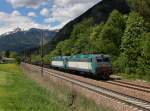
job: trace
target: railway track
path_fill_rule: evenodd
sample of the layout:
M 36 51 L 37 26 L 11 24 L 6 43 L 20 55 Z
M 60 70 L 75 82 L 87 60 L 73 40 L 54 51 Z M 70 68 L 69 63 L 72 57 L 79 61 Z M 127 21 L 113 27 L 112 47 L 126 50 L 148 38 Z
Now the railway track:
M 132 83 L 127 81 L 115 80 L 116 81 L 122 83 L 131 85 L 144 88 L 150 89 L 150 84 L 148 85 L 147 83 L 147 86 L 143 85 L 139 85 L 138 83 L 138 85 L 134 83 Z
M 139 99 L 125 94 L 122 94 L 118 92 L 107 89 L 103 87 L 97 86 L 87 82 L 83 81 L 70 77 L 61 74 L 56 71 L 49 71 L 49 69 L 44 68 L 44 73 L 46 74 L 50 74 L 48 75 L 53 76 L 69 82 L 70 82 L 79 86 L 95 92 L 106 96 L 113 99 L 118 100 L 122 102 L 138 108 L 139 109 L 145 111 L 150 111 L 150 105 L 149 101 Z M 40 70 L 40 68 L 37 68 L 36 66 L 36 68 L 32 66 L 32 68 L 37 69 L 35 70 Z M 114 83 L 117 84 L 119 83 Z
M 145 92 L 150 93 L 150 87 L 145 86 L 143 85 L 139 85 L 129 82 L 118 80 L 114 80 L 112 81 L 107 81 L 107 83 L 120 86 L 132 89 L 140 91 L 144 91 Z M 49 68 L 51 66 L 45 65 L 45 68 Z
M 107 83 L 116 85 L 128 88 L 133 89 L 139 91 L 143 91 L 149 93 L 150 93 L 150 88 L 148 87 L 143 86 L 134 84 L 128 82 L 116 81 L 107 81 Z

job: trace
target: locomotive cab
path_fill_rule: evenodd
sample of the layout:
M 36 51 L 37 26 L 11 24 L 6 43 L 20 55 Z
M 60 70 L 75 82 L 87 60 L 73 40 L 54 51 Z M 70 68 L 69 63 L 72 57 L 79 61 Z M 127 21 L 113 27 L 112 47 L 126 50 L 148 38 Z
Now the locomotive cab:
M 112 66 L 110 61 L 110 57 L 105 55 L 106 56 L 102 55 L 100 56 L 99 56 L 95 58 L 96 68 L 96 74 L 99 78 L 104 79 L 109 79 L 109 77 L 112 73 Z

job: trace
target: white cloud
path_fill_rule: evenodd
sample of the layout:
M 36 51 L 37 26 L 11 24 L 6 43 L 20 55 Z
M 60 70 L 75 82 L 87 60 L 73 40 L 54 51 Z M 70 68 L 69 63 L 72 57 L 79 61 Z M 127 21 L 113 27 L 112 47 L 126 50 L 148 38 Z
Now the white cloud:
M 56 19 L 52 18 L 47 18 L 43 21 L 46 23 L 51 23 L 56 21 Z
M 7 0 L 7 2 L 8 2 L 15 8 L 24 7 L 33 8 L 37 8 L 42 4 L 48 1 L 49 0 Z
M 20 16 L 21 15 L 19 11 L 15 10 L 14 10 L 11 15 L 14 16 Z
M 47 17 L 49 16 L 49 10 L 47 8 L 43 8 L 40 12 L 41 15 Z
M 0 12 L 0 34 L 2 34 L 13 30 L 17 27 L 19 27 L 25 30 L 27 30 L 31 28 L 36 28 L 45 29 L 49 29 L 50 27 L 50 26 L 42 24 L 37 23 L 35 22 L 31 19 L 25 16 L 20 16 L 22 15 L 18 16 L 14 16 L 11 14 L 6 13 L 2 12 Z
M 33 12 L 29 12 L 28 15 L 30 17 L 36 17 L 37 15 Z
M 101 1 L 102 0 L 6 0 L 10 3 L 11 3 L 14 8 L 25 7 L 33 8 L 37 8 L 43 4 L 49 5 L 53 8 L 43 8 L 40 12 L 40 14 L 44 17 L 45 17 L 44 21 L 46 24 L 50 24 L 54 22 L 56 22 L 60 23 L 60 24 L 56 26 L 52 27 L 49 28 L 59 28 L 63 27 L 66 23 L 74 19 L 79 16 L 86 11 L 91 7 L 97 3 Z M 32 17 L 36 16 L 34 14 L 30 12 L 29 14 L 28 12 L 28 16 Z M 26 18 L 28 17 L 23 17 Z
M 60 22 L 61 24 L 58 26 L 60 27 L 64 26 L 66 23 L 74 19 L 79 16 L 93 6 L 97 3 L 101 1 L 102 0 L 54 0 L 53 3 L 52 11 L 51 16 L 50 18 L 45 20 L 45 22 L 51 22 L 55 20 Z

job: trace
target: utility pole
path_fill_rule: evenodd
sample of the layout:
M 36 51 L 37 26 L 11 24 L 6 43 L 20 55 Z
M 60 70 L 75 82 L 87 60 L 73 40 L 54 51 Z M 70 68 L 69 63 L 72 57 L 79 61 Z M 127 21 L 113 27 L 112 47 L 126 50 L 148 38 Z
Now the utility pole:
M 42 32 L 41 32 L 41 76 L 43 76 L 43 68 L 44 70 L 43 65 L 43 59 L 44 55 L 43 50 L 44 49 L 43 46 L 44 42 L 43 44 L 44 40 L 43 41 L 44 37 L 44 33 Z
M 27 48 L 24 49 L 25 63 L 28 63 L 27 56 Z
M 23 62 L 25 62 L 25 49 L 24 47 L 23 54 Z
M 31 64 L 31 48 L 29 48 L 29 61 Z

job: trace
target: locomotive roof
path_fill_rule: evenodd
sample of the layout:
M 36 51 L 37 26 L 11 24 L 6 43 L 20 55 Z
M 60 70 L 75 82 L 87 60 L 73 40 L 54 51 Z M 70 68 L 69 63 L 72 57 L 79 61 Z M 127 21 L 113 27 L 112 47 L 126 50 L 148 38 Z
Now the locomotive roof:
M 99 54 L 77 54 L 79 55 L 74 55 L 70 57 L 77 58 L 87 58 L 100 57 L 111 57 L 109 55 Z
M 52 58 L 55 59 L 60 59 L 58 60 L 67 59 L 65 58 L 70 59 L 83 58 L 88 58 L 86 59 L 90 58 L 94 58 L 92 57 L 98 58 L 109 57 L 107 58 L 111 57 L 109 55 L 99 54 L 76 54 L 78 55 L 68 56 L 57 56 Z

